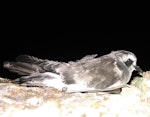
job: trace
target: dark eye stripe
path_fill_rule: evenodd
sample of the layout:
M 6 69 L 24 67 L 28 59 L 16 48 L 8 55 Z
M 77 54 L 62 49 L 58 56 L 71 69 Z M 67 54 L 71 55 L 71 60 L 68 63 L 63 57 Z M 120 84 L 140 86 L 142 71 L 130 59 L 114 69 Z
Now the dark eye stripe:
M 130 67 L 132 64 L 134 62 L 130 59 L 129 59 L 125 62 L 126 66 Z

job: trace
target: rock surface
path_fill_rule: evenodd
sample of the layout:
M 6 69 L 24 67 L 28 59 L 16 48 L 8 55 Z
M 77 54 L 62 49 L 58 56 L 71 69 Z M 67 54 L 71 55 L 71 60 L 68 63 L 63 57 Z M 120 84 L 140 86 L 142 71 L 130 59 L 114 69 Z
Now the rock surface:
M 149 71 L 142 73 L 142 77 L 136 77 L 134 78 L 129 86 L 123 88 L 121 93 L 119 94 L 109 94 L 100 92 L 96 93 L 80 93 L 66 94 L 55 89 L 36 87 L 25 87 L 14 84 L 10 81 L 6 79 L 2 78 L 0 78 L 0 117 L 42 117 L 79 117 L 150 117 L 150 71 Z

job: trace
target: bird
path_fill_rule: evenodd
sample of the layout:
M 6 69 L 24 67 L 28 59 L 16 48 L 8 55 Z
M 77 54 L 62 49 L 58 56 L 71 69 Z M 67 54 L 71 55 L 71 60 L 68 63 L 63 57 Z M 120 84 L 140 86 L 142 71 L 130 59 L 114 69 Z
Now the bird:
M 123 50 L 115 50 L 111 51 L 111 52 L 101 56 L 98 56 L 98 54 L 87 55 L 80 59 L 79 60 L 64 62 L 57 61 L 45 59 L 41 59 L 33 56 L 27 55 L 26 54 L 17 56 L 15 61 L 5 61 L 3 65 L 4 67 L 12 72 L 19 73 L 20 77 L 15 79 L 13 82 L 18 84 L 22 86 L 33 87 L 45 87 L 54 88 L 66 93 L 88 92 L 110 92 L 116 90 L 121 89 L 127 85 L 131 78 L 133 71 L 138 71 L 138 73 L 142 73 L 142 69 L 138 66 L 137 65 L 137 58 L 135 54 L 129 51 Z

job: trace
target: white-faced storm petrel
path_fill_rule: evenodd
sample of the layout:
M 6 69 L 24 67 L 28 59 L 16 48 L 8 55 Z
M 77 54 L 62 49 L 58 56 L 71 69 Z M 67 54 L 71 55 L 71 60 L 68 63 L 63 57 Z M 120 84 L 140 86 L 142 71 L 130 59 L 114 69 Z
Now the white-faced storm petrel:
M 15 83 L 19 83 L 21 85 L 28 86 L 51 87 L 63 91 L 67 93 L 76 92 L 80 92 L 101 91 L 110 91 L 122 88 L 123 87 L 128 83 L 131 77 L 133 71 L 136 70 L 140 72 L 142 72 L 142 70 L 136 65 L 137 59 L 135 55 L 131 52 L 123 50 L 120 50 L 116 51 L 112 51 L 111 53 L 98 57 L 96 56 L 98 55 L 88 55 L 79 60 L 67 62 L 61 62 L 44 59 L 39 59 L 35 57 L 27 55 L 21 55 L 17 57 L 15 62 L 4 62 L 4 68 L 6 68 L 13 72 L 15 72 L 23 76 L 14 80 Z

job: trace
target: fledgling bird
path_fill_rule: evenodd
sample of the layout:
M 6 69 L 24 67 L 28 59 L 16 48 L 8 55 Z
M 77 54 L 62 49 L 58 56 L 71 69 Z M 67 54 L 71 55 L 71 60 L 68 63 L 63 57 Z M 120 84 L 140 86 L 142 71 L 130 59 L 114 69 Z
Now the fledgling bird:
M 15 83 L 18 83 L 25 86 L 30 86 L 49 87 L 58 89 L 67 93 L 79 92 L 104 91 L 110 91 L 122 88 L 122 87 L 126 86 L 130 79 L 133 71 L 135 70 L 139 72 L 143 71 L 136 65 L 137 61 L 137 59 L 135 55 L 131 52 L 123 50 L 119 50 L 117 51 L 113 51 L 108 54 L 99 57 L 98 58 L 96 54 L 94 55 L 88 55 L 79 60 L 74 61 L 64 62 L 53 61 L 45 59 L 39 59 L 35 57 L 27 55 L 21 55 L 17 57 L 15 62 L 4 62 L 4 68 L 6 68 L 13 72 L 15 72 L 23 76 L 14 80 Z

